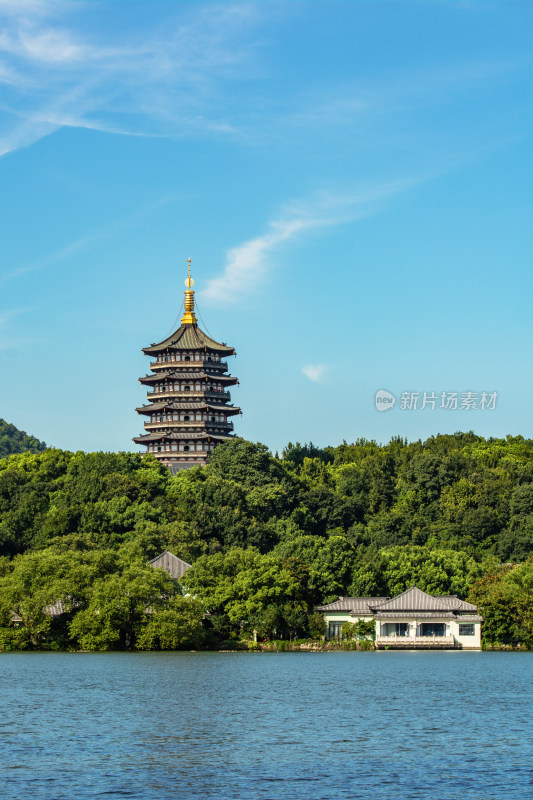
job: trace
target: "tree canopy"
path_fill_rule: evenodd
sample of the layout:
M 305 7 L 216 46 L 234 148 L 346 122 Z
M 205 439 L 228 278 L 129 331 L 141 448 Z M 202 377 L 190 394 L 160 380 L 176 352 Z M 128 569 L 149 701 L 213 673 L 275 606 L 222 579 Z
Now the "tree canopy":
M 0 418 L 0 458 L 4 458 L 16 453 L 29 452 L 35 453 L 40 452 L 46 449 L 47 445 L 33 436 L 29 435 L 25 432 L 18 429 L 15 425 L 8 423 L 4 420 Z
M 128 453 L 75 453 L 52 449 L 14 454 L 0 461 L 0 647 L 58 642 L 90 648 L 195 646 L 204 636 L 230 638 L 255 630 L 264 637 L 314 636 L 319 627 L 312 608 L 343 595 L 391 596 L 414 584 L 431 593 L 483 596 L 488 615 L 498 615 L 510 594 L 531 597 L 530 572 L 525 571 L 522 583 L 510 577 L 533 551 L 533 441 L 522 438 L 484 439 L 469 432 L 409 443 L 397 438 L 384 445 L 365 440 L 322 449 L 310 444 L 289 444 L 278 459 L 263 445 L 236 438 L 216 448 L 207 466 L 184 471 L 173 477 L 154 457 Z M 193 565 L 180 587 L 147 567 L 148 560 L 167 548 Z M 485 623 L 486 635 L 497 641 L 517 640 L 526 623 L 519 603 L 506 605 L 517 618 L 505 636 L 497 624 Z M 60 599 L 67 610 L 60 627 L 43 609 Z M 25 633 L 14 630 L 13 613 L 24 621 Z

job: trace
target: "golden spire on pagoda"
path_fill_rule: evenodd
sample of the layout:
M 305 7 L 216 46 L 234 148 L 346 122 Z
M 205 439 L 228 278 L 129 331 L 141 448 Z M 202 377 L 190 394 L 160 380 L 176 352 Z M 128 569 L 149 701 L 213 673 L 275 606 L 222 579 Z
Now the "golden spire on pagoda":
M 184 293 L 185 297 L 184 304 L 184 313 L 181 319 L 181 324 L 197 324 L 197 319 L 194 313 L 194 291 L 191 289 L 195 282 L 191 276 L 191 260 L 189 257 L 188 262 L 188 276 L 185 280 L 186 291 Z

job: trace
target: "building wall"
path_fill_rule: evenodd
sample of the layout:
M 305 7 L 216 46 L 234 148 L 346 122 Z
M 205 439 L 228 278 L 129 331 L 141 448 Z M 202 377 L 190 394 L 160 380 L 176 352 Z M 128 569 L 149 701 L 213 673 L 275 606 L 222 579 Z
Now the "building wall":
M 370 621 L 374 619 L 373 615 L 354 615 L 349 612 L 332 612 L 328 613 L 324 613 L 324 617 L 326 622 L 326 635 L 329 636 L 329 628 L 330 622 L 344 623 L 345 622 L 354 623 L 360 620 L 366 621 Z
M 461 620 L 460 617 L 456 620 L 452 620 L 450 625 L 451 633 L 459 644 L 460 643 L 463 649 L 472 649 L 481 650 L 481 623 L 477 622 L 471 623 L 466 620 Z M 474 635 L 461 635 L 459 632 L 459 625 L 473 625 L 474 631 Z
M 376 636 L 381 636 L 381 625 L 385 623 L 409 623 L 409 639 L 419 635 L 420 623 L 445 623 L 445 636 L 453 636 L 457 644 L 461 645 L 463 649 L 481 650 L 481 624 L 477 622 L 473 623 L 468 621 L 468 617 L 464 622 L 460 619 L 427 618 L 417 619 L 415 614 L 411 615 L 406 614 L 384 620 L 376 620 Z M 347 622 L 354 623 L 359 620 L 369 621 L 375 618 L 371 616 L 353 615 L 348 612 L 325 612 L 326 630 L 329 631 L 329 622 L 343 623 Z M 473 625 L 474 635 L 460 635 L 459 630 L 459 625 Z

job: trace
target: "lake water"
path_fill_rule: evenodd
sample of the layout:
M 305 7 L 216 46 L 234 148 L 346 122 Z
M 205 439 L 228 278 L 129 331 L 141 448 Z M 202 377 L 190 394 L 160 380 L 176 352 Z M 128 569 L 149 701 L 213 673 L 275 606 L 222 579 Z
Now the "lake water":
M 533 653 L 417 652 L 376 652 L 282 653 L 0 654 L 2 709 L 0 720 L 0 794 L 3 800 L 77 800 L 122 797 L 156 800 L 200 798 L 271 800 L 403 799 L 446 800 L 515 800 L 531 797 L 529 733 L 531 714 L 529 698 Z

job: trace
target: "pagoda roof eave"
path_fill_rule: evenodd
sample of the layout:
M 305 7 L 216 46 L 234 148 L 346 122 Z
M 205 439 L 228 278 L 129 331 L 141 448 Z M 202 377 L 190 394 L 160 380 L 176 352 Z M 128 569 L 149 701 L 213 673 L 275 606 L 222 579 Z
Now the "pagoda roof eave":
M 161 410 L 184 411 L 205 410 L 203 409 L 212 410 L 218 412 L 222 410 L 229 414 L 238 414 L 241 410 L 240 408 L 232 405 L 214 404 L 200 401 L 196 403 L 157 403 L 136 408 L 137 413 L 142 414 L 150 414 Z
M 181 325 L 177 330 L 164 340 L 158 343 L 155 343 L 148 347 L 142 348 L 142 352 L 146 355 L 156 354 L 167 349 L 186 350 L 196 350 L 203 351 L 207 349 L 223 354 L 230 355 L 235 355 L 234 348 L 218 342 L 210 337 L 196 324 L 188 323 Z
M 204 371 L 188 372 L 176 370 L 175 368 L 163 374 L 161 373 L 146 375 L 138 379 L 142 383 L 156 383 L 165 379 L 180 380 L 199 380 L 197 379 L 213 380 L 227 383 L 229 384 L 238 382 L 238 379 L 228 374 L 211 374 Z
M 160 441 L 201 440 L 222 441 L 226 441 L 231 438 L 235 438 L 231 435 L 214 434 L 207 431 L 194 432 L 185 431 L 184 432 L 160 433 L 151 433 L 132 438 L 134 442 L 141 445 L 148 443 Z

